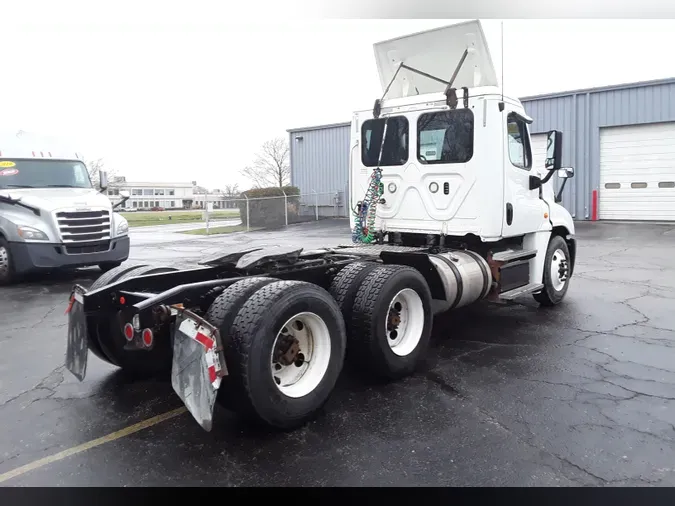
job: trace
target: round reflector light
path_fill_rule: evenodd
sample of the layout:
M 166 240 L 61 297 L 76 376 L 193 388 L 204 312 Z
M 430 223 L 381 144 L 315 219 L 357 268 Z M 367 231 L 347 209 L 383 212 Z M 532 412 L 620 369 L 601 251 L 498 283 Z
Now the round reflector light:
M 153 339 L 153 335 L 151 330 L 149 329 L 144 329 L 142 336 L 143 342 L 146 347 L 150 347 L 152 345 Z

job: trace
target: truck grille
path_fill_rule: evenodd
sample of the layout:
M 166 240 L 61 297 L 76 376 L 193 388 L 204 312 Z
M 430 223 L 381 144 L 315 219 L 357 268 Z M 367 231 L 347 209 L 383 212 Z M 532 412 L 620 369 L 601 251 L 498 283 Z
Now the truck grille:
M 65 211 L 56 213 L 60 233 L 64 243 L 81 243 L 85 242 L 89 243 L 99 241 L 108 241 L 111 237 L 111 216 L 109 211 L 103 210 L 101 211 Z

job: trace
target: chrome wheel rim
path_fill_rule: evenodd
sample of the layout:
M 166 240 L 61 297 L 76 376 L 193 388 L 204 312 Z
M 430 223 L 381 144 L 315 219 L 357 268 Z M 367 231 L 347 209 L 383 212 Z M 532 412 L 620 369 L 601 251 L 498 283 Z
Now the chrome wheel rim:
M 406 288 L 397 293 L 391 301 L 385 320 L 385 326 L 388 346 L 397 356 L 406 356 L 413 352 L 419 343 L 423 334 L 425 319 L 425 315 L 423 303 L 418 293 L 410 288 Z
M 554 289 L 558 292 L 562 291 L 568 279 L 568 264 L 566 256 L 561 249 L 558 249 L 553 253 L 550 270 L 550 278 Z
M 273 345 L 270 360 L 272 378 L 277 387 L 284 395 L 294 398 L 304 397 L 316 389 L 324 377 L 329 367 L 331 355 L 331 339 L 328 327 L 322 318 L 315 313 L 303 312 L 292 317 L 279 329 Z

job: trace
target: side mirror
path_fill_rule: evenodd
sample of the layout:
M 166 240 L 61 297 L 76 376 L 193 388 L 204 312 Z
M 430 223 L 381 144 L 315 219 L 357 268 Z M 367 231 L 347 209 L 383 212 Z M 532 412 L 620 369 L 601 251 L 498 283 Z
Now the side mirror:
M 108 185 L 107 173 L 106 172 L 101 170 L 100 172 L 99 170 L 99 180 L 100 190 L 103 191 L 107 189 Z
M 558 171 L 558 177 L 562 179 L 566 179 L 574 177 L 574 168 L 570 167 L 565 167 L 567 168 L 560 168 Z
M 547 142 L 547 148 L 546 153 L 545 168 L 549 170 L 559 170 L 562 165 L 562 132 L 556 130 L 548 131 Z

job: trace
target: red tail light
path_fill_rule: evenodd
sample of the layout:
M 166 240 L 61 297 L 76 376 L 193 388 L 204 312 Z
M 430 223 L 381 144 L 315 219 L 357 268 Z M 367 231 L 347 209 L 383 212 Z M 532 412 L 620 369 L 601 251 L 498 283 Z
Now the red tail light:
M 144 345 L 147 347 L 151 346 L 153 342 L 153 334 L 151 330 L 146 328 L 143 331 L 142 337 Z
M 133 327 L 131 323 L 127 323 L 124 328 L 124 334 L 127 341 L 132 341 L 134 337 L 134 331 Z

